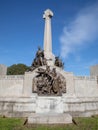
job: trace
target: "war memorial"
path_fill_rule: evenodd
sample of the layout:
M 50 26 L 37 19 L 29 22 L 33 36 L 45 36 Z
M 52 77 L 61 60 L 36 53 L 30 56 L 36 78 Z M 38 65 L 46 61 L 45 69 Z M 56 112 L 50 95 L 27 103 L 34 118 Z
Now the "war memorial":
M 8 117 L 27 117 L 28 119 L 28 123 L 32 123 L 36 124 L 37 123 L 42 124 L 71 123 L 72 123 L 72 118 L 75 117 L 89 117 L 93 115 L 97 115 L 98 113 L 98 80 L 97 76 L 75 76 L 72 72 L 68 72 L 64 71 L 62 61 L 52 53 L 52 44 L 51 23 L 51 19 L 53 15 L 53 13 L 50 9 L 46 9 L 48 10 L 44 11 L 43 17 L 45 21 L 44 40 L 44 45 L 43 50 L 39 48 L 35 55 L 35 57 L 31 66 L 29 70 L 23 75 L 0 75 L 0 115 L 4 115 Z

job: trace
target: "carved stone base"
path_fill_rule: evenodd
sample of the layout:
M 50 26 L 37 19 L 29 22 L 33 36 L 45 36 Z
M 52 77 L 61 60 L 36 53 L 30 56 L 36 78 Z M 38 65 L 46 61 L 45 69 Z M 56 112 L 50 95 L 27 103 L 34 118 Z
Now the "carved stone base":
M 31 124 L 67 124 L 72 123 L 72 116 L 69 114 L 36 114 L 32 117 L 29 117 L 28 119 L 28 123 Z

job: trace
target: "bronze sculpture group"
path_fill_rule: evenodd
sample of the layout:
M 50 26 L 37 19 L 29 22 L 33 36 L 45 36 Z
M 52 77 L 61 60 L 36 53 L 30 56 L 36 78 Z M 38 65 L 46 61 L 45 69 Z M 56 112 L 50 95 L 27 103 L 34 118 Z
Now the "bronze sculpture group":
M 57 67 L 51 68 L 51 67 L 47 65 L 47 61 L 44 56 L 44 51 L 39 48 L 38 49 L 38 50 L 36 54 L 36 56 L 31 66 L 30 71 L 34 71 L 36 68 L 36 73 L 37 73 L 34 79 L 33 80 L 33 92 L 39 93 L 37 94 L 40 95 L 57 95 L 59 96 L 66 92 L 66 84 L 63 76 L 59 73 L 57 73 L 56 68 Z M 55 60 L 54 65 L 59 67 L 62 68 L 63 68 L 63 64 L 61 60 L 60 61 L 59 57 L 55 57 Z M 42 66 L 47 66 L 43 68 Z

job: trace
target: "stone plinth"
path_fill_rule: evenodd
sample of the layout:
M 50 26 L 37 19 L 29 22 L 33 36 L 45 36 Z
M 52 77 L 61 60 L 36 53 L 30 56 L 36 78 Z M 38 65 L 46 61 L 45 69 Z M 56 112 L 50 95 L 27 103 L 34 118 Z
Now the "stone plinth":
M 65 124 L 72 123 L 72 116 L 68 114 L 35 114 L 35 116 L 31 117 L 28 118 L 28 123 L 31 124 Z
M 69 113 L 65 114 L 63 111 L 63 103 L 62 96 L 57 96 L 59 97 L 55 96 L 51 97 L 45 96 L 39 96 L 37 99 L 36 103 L 36 107 L 35 114 L 32 115 L 28 117 L 28 123 L 37 124 L 65 124 L 72 123 L 72 119 L 71 115 L 67 114 Z

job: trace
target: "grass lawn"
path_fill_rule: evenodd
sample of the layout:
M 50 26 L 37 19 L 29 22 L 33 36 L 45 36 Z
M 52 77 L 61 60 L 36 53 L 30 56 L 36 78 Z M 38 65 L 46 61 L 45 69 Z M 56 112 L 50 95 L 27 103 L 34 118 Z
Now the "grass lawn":
M 21 118 L 4 118 L 0 117 L 0 130 L 98 130 L 98 116 L 94 116 L 96 117 L 84 118 L 74 118 L 77 124 L 78 125 L 73 124 L 69 124 L 65 125 L 67 124 L 59 125 L 60 124 L 56 125 L 27 125 L 29 124 L 23 125 L 25 121 L 25 119 Z

